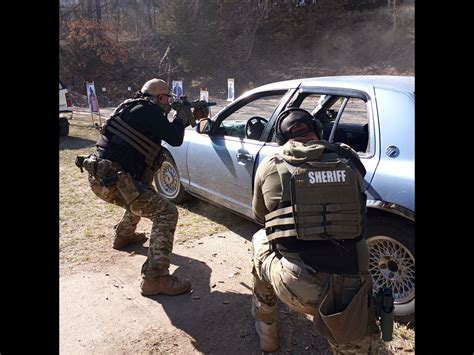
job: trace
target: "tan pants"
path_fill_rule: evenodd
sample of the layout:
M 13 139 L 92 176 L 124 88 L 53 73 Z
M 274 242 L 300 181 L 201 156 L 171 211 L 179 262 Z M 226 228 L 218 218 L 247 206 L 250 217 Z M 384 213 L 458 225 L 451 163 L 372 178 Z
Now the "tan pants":
M 252 313 L 256 319 L 268 323 L 278 322 L 277 302 L 278 299 L 295 311 L 314 316 L 330 278 L 328 273 L 310 273 L 295 254 L 295 258 L 286 258 L 270 250 L 270 246 L 264 228 L 254 234 L 252 241 L 253 283 Z M 374 349 L 379 346 L 378 339 L 380 335 L 367 336 L 357 341 L 340 345 L 330 344 L 332 351 L 336 354 L 368 354 L 370 348 Z

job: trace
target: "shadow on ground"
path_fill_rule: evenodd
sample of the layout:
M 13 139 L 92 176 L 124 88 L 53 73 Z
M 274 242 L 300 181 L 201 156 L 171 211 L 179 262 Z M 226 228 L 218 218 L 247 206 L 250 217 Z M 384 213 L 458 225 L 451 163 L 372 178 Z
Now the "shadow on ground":
M 210 203 L 194 198 L 192 200 L 179 206 L 197 214 L 198 214 L 224 226 L 231 231 L 239 235 L 245 239 L 251 241 L 253 234 L 263 227 L 256 223 L 233 213 L 224 208 L 218 207 Z
M 74 149 L 81 149 L 89 147 L 93 148 L 95 145 L 96 141 L 72 136 L 62 136 L 64 137 L 59 137 L 59 148 L 60 150 L 69 149 L 69 150 Z
M 211 286 L 211 275 L 212 269 L 205 262 L 173 254 L 171 260 L 178 267 L 175 272 L 176 275 L 184 277 L 193 277 L 193 292 L 175 297 L 163 296 L 152 296 L 148 298 L 160 303 L 173 325 L 190 336 L 192 344 L 198 352 L 206 354 L 261 354 L 258 337 L 254 327 L 254 319 L 250 312 L 250 294 L 245 294 L 234 292 L 223 292 Z M 301 354 L 330 354 L 326 341 L 322 338 L 312 333 L 312 322 L 303 316 L 291 311 L 284 305 L 280 303 L 280 350 L 274 354 Z M 158 350 L 159 344 L 155 344 L 156 348 L 149 351 Z M 146 247 L 138 252 L 146 252 Z

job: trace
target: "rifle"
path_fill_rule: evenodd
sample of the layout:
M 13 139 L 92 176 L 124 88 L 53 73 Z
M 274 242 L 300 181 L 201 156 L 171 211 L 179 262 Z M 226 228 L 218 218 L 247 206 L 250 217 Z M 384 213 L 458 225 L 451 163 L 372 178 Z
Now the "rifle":
M 170 103 L 170 106 L 176 111 L 184 109 L 206 108 L 210 106 L 215 106 L 217 102 L 208 102 L 204 100 L 196 100 L 192 102 L 188 101 L 186 96 L 184 95 Z M 196 124 L 195 120 L 189 120 L 190 125 L 194 128 L 197 124 Z

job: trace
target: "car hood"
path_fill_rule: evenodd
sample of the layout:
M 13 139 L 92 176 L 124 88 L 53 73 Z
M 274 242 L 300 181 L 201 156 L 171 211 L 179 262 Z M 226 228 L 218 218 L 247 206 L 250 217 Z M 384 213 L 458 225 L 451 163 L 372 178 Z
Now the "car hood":
M 289 141 L 281 147 L 279 153 L 286 162 L 293 165 L 298 165 L 307 161 L 308 160 L 319 160 L 324 151 L 325 147 L 323 145 L 319 145 L 316 141 L 310 141 L 306 143 L 303 143 L 295 141 Z

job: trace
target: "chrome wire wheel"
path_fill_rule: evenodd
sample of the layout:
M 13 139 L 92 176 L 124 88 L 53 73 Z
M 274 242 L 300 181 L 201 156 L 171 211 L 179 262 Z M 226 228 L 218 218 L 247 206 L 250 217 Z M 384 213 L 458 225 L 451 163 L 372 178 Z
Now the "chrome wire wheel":
M 160 191 L 163 195 L 169 199 L 173 199 L 178 195 L 179 191 L 179 186 L 180 182 L 178 173 L 174 165 L 169 160 L 165 160 L 162 164 L 157 174 L 157 183 Z
M 384 236 L 374 236 L 366 239 L 369 250 L 369 271 L 371 272 L 375 291 L 383 287 L 391 287 L 395 300 L 395 304 L 404 304 L 409 302 L 415 298 L 415 257 L 405 246 L 395 239 Z

